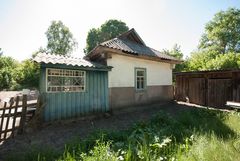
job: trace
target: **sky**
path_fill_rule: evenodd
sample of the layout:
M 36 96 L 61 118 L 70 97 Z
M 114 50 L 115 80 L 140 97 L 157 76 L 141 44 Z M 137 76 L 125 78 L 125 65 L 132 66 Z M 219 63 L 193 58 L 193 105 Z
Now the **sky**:
M 110 19 L 117 19 L 126 23 L 129 28 L 134 28 L 148 46 L 158 50 L 171 49 L 176 43 L 180 45 L 181 49 L 185 56 L 189 56 L 192 51 L 196 50 L 199 40 L 204 31 L 205 24 L 213 18 L 214 14 L 221 10 L 225 10 L 231 7 L 240 8 L 240 0 L 0 0 L 0 46 L 5 56 L 10 56 L 20 61 L 31 57 L 32 53 L 42 47 L 46 47 L 47 41 L 45 33 L 53 20 L 61 20 L 70 30 L 78 43 L 78 49 L 72 53 L 75 57 L 80 57 L 84 56 L 83 49 L 86 45 L 86 39 L 88 31 L 92 28 L 98 28 L 106 21 Z

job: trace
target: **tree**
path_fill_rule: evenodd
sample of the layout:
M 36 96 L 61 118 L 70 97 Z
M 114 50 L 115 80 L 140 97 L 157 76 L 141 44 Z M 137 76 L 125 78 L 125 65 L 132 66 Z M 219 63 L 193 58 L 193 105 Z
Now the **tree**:
M 14 84 L 15 83 L 14 79 L 15 81 L 15 70 L 18 64 L 17 61 L 16 61 L 12 58 L 11 57 L 1 56 L 0 59 L 0 90 L 7 89 L 11 88 Z
M 178 59 L 181 60 L 183 59 L 183 54 L 181 50 L 181 46 L 177 44 L 176 43 L 170 51 L 166 49 L 165 48 L 162 52 L 165 54 L 169 55 Z M 173 71 L 175 72 L 179 72 L 183 70 L 184 70 L 185 66 L 186 66 L 185 62 L 184 62 L 180 64 L 176 64 L 176 65 Z
M 181 60 L 182 58 L 183 60 L 183 54 L 181 50 L 181 46 L 177 44 L 175 44 L 171 50 L 170 49 L 169 55 Z
M 67 55 L 71 53 L 77 46 L 77 43 L 73 37 L 73 36 L 68 27 L 67 27 L 60 21 L 52 21 L 52 22 L 46 33 L 47 39 L 48 41 L 46 50 L 47 52 L 62 55 Z
M 39 64 L 34 62 L 29 59 L 28 59 L 26 60 L 25 60 L 19 65 L 17 69 L 17 73 L 16 82 L 22 86 L 24 88 L 31 88 L 33 87 L 38 88 L 39 84 L 40 72 L 40 68 Z
M 205 27 L 205 32 L 202 36 L 199 43 L 198 50 L 192 53 L 191 52 L 191 56 L 187 61 L 187 65 L 185 70 L 189 71 L 196 70 L 206 70 L 227 69 L 231 69 L 240 68 L 240 28 L 240 10 L 235 8 L 230 8 L 225 11 L 221 11 L 216 14 L 215 15 L 212 20 L 207 23 Z
M 185 70 L 187 71 L 191 71 L 206 70 L 211 70 L 205 65 L 209 62 L 208 61 L 215 59 L 218 54 L 219 56 L 219 52 L 213 49 L 209 48 L 208 49 L 194 52 L 191 53 L 190 58 L 186 61 L 188 61 L 188 64 Z
M 235 69 L 240 68 L 240 53 L 235 53 L 231 52 L 226 54 L 221 54 L 215 57 L 217 58 L 209 60 L 206 64 L 206 68 L 209 69 L 215 70 L 226 69 Z
M 128 26 L 124 22 L 117 20 L 109 20 L 102 24 L 100 28 L 93 28 L 89 30 L 86 41 L 86 46 L 84 50 L 84 51 L 86 54 L 92 50 L 95 47 L 99 44 L 103 42 L 111 39 L 116 37 L 129 30 Z
M 206 24 L 205 28 L 205 32 L 202 36 L 199 47 L 201 49 L 205 49 L 209 47 L 210 46 L 215 46 L 215 49 L 219 50 L 221 53 L 232 52 L 239 52 L 240 50 L 240 10 L 235 8 L 229 8 L 229 9 L 225 11 L 221 11 L 216 14 L 215 15 L 211 21 Z

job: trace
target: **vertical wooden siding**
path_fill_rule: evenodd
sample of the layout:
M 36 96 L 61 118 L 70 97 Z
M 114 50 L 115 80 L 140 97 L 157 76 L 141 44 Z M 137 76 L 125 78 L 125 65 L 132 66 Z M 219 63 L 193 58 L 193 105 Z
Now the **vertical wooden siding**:
M 232 80 L 230 79 L 209 79 L 208 82 L 208 91 L 207 95 L 208 99 L 208 103 L 207 105 L 211 107 L 221 107 L 225 106 L 226 102 L 228 101 L 232 101 L 232 90 L 233 92 L 232 85 Z
M 189 100 L 193 103 L 201 105 L 204 105 L 205 103 L 205 94 L 204 96 L 205 90 L 204 92 L 205 88 L 205 79 L 203 78 L 190 78 L 189 81 L 189 90 L 188 94 L 189 96 Z
M 86 88 L 85 92 L 66 92 L 46 93 L 46 70 L 44 67 L 41 71 L 40 89 L 41 93 L 45 98 L 46 104 L 44 111 L 44 117 L 45 121 L 57 120 L 76 117 L 85 115 L 91 113 L 100 112 L 104 112 L 109 111 L 108 96 L 108 71 L 86 71 L 86 84 L 85 88 Z
M 195 72 L 177 73 L 176 76 L 175 99 L 179 101 L 188 101 L 196 104 L 220 108 L 225 106 L 226 101 L 231 101 L 240 102 L 240 70 L 229 70 L 227 71 L 215 71 Z

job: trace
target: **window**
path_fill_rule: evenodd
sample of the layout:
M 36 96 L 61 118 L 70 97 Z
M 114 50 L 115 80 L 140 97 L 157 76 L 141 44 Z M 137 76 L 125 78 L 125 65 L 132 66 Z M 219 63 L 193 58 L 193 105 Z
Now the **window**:
M 135 84 L 136 90 L 144 90 L 146 87 L 146 69 L 142 68 L 136 68 L 135 71 L 135 82 L 136 80 Z
M 47 80 L 47 92 L 76 92 L 85 91 L 85 71 L 75 70 L 57 69 L 47 69 L 46 82 Z

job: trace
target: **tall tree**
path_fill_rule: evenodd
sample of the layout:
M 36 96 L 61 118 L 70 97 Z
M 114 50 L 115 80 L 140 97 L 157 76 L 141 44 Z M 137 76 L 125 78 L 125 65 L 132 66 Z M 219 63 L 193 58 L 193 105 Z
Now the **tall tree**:
M 221 11 L 216 14 L 215 15 L 211 21 L 206 24 L 205 28 L 205 32 L 201 38 L 199 48 L 202 49 L 208 48 L 210 45 L 211 47 L 215 46 L 215 51 L 216 49 L 218 50 L 222 53 L 231 52 L 239 52 L 240 50 L 240 9 L 234 8 L 229 8 L 229 9 L 225 11 Z
M 12 58 L 11 57 L 1 56 L 0 59 L 0 90 L 7 89 L 9 89 L 14 83 L 15 74 L 15 70 L 18 64 L 17 61 L 16 61 Z
M 109 20 L 102 24 L 100 28 L 92 28 L 88 33 L 86 41 L 86 46 L 84 50 L 84 51 L 86 54 L 91 51 L 94 47 L 101 43 L 105 41 L 116 37 L 125 32 L 129 30 L 128 26 L 123 22 L 119 20 Z
M 0 56 L 4 55 L 3 54 L 2 48 L 0 48 Z
M 191 56 L 187 61 L 187 65 L 185 70 L 189 71 L 196 70 L 207 70 L 240 68 L 240 14 L 240 10 L 235 8 L 230 8 L 225 11 L 221 11 L 215 14 L 212 20 L 207 23 L 205 27 L 205 31 L 200 40 L 199 46 L 197 51 L 192 52 Z
M 171 50 L 170 49 L 169 55 L 179 59 L 182 59 L 183 58 L 183 54 L 181 50 L 181 46 L 177 44 L 175 44 Z
M 52 22 L 47 31 L 45 34 L 46 34 L 47 38 L 48 41 L 46 50 L 50 53 L 52 53 L 62 55 L 67 55 L 71 53 L 77 46 L 77 43 L 73 37 L 73 36 L 68 27 L 67 27 L 60 21 L 52 21 Z
M 176 43 L 170 51 L 168 50 L 163 50 L 163 54 L 164 53 L 168 55 L 172 56 L 180 60 L 184 59 L 183 58 L 183 54 L 181 50 L 181 46 L 177 44 Z M 183 70 L 186 66 L 186 64 L 184 63 L 180 64 L 177 64 L 174 69 L 173 71 L 175 72 L 179 72 Z

